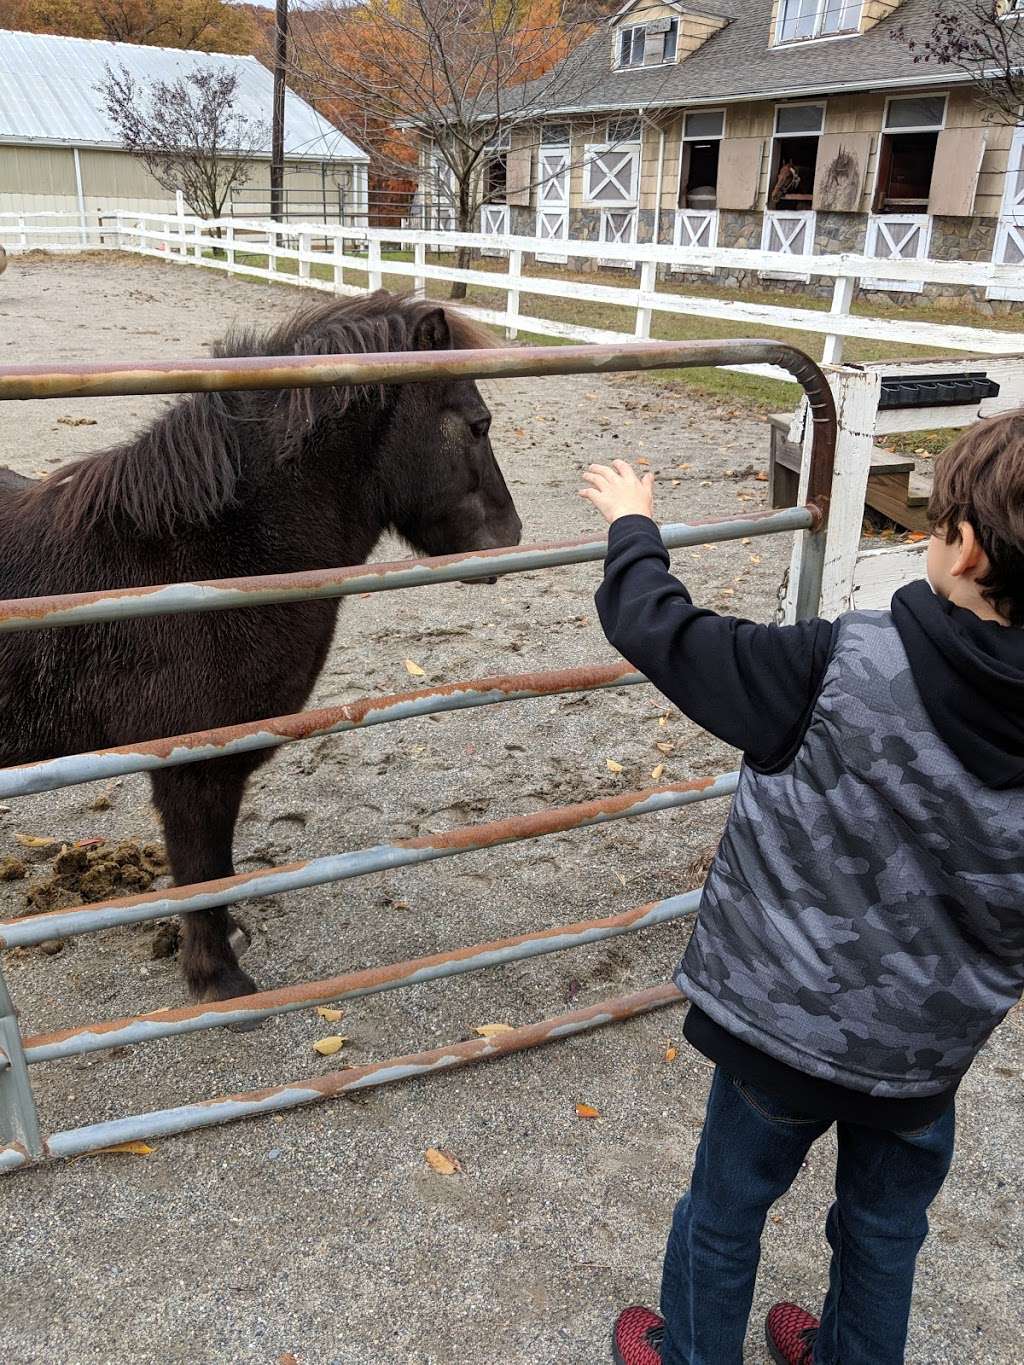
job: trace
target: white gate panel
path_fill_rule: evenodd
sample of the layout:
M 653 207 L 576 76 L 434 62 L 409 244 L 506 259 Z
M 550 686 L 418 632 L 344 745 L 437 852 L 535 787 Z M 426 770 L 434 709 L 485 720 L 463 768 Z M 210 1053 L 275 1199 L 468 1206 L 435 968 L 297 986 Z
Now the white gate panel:
M 717 210 L 692 210 L 682 209 L 675 212 L 673 243 L 676 247 L 687 248 L 715 249 L 718 244 L 719 215 Z M 688 265 L 684 262 L 672 263 L 669 268 L 672 273 L 703 273 L 714 274 L 714 267 Z
M 600 242 L 607 243 L 632 245 L 636 242 L 638 210 L 631 208 L 622 210 L 614 209 L 606 209 L 601 212 Z M 599 258 L 599 264 L 603 266 L 630 269 L 635 268 L 636 260 L 628 260 Z
M 481 207 L 481 232 L 488 235 L 503 236 L 510 236 L 510 210 L 508 205 L 492 204 Z M 497 247 L 481 248 L 481 255 L 492 257 L 500 257 L 507 256 L 507 251 Z
M 816 213 L 812 211 L 766 211 L 763 220 L 761 250 L 777 253 L 781 256 L 802 256 L 814 254 Z M 771 270 L 759 272 L 762 277 L 804 282 L 810 282 L 810 275 Z
M 865 252 L 871 258 L 883 260 L 912 260 L 927 259 L 931 241 L 932 219 L 926 215 L 888 215 L 869 219 Z M 916 281 L 875 279 L 861 281 L 862 289 L 914 293 L 922 293 L 924 282 Z

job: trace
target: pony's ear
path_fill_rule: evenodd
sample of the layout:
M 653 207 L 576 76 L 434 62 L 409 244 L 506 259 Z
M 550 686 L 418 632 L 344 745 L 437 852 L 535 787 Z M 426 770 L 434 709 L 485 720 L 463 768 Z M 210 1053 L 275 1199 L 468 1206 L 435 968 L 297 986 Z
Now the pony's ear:
M 430 350 L 451 349 L 451 333 L 445 313 L 441 307 L 424 314 L 416 323 L 413 332 L 411 350 Z

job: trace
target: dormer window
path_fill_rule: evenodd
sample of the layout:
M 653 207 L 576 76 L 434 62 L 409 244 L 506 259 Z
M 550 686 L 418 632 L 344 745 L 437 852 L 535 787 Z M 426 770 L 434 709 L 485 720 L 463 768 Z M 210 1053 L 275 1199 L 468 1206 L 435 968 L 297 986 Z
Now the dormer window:
M 619 36 L 619 57 L 618 64 L 619 68 L 640 67 L 644 64 L 645 41 L 645 27 L 640 25 L 623 30 Z
M 677 54 L 678 34 L 678 18 L 657 20 L 643 25 L 636 25 L 620 30 L 618 36 L 616 69 L 633 69 L 661 65 L 675 62 Z
M 864 0 L 781 0 L 776 37 L 776 43 L 806 41 L 859 31 Z

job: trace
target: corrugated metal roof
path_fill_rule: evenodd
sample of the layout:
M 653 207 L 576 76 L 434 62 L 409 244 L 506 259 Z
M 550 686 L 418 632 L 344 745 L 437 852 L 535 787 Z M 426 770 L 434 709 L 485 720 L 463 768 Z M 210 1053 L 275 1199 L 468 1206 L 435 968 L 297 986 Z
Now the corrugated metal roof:
M 265 154 L 270 152 L 269 132 L 272 104 L 273 76 L 255 57 L 185 51 L 176 49 L 0 30 L 0 142 L 118 148 L 120 141 L 103 113 L 103 100 L 95 88 L 104 78 L 105 66 L 124 67 L 142 84 L 156 80 L 171 81 L 197 68 L 228 65 L 238 72 L 237 103 L 241 113 L 268 126 Z M 369 159 L 364 152 L 295 93 L 287 91 L 285 115 L 285 153 L 290 159 L 329 160 Z

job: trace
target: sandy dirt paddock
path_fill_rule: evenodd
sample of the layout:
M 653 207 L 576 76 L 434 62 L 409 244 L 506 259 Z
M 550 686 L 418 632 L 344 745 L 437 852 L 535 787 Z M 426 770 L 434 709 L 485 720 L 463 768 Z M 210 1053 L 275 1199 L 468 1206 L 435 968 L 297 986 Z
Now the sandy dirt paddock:
M 141 1365 L 149 1363 L 353 1365 L 375 1359 L 430 1365 L 588 1365 L 608 1359 L 608 1326 L 621 1305 L 655 1299 L 662 1244 L 674 1201 L 687 1182 L 711 1071 L 688 1047 L 664 1060 L 683 1023 L 679 1007 L 589 1037 L 465 1072 L 156 1143 L 152 1156 L 96 1156 L 8 1177 L 0 1185 L 6 1290 L 0 1332 L 2 1365 Z M 235 843 L 239 870 L 370 845 L 383 836 L 439 830 L 641 786 L 659 761 L 672 779 L 730 770 L 738 756 L 682 719 L 647 687 L 388 726 L 284 749 L 251 783 Z M 721 802 L 244 906 L 253 943 L 244 963 L 264 987 L 340 972 L 629 907 L 690 886 L 726 815 Z M 244 1035 L 218 1031 L 34 1069 L 43 1121 L 53 1129 L 267 1084 L 467 1037 L 487 1022 L 522 1023 L 667 979 L 687 932 L 679 925 L 572 953 L 350 1003 L 340 1029 L 349 1038 L 339 1059 L 320 1059 L 311 1044 L 333 1027 L 303 1010 Z M 701 518 L 763 506 L 767 432 L 763 421 L 631 376 L 492 383 L 495 445 L 531 541 L 597 532 L 594 516 L 576 497 L 580 467 L 595 457 L 645 457 L 658 475 L 658 514 L 665 520 Z M 1024 1020 L 1017 1010 L 992 1039 L 962 1090 L 959 1153 L 922 1258 L 909 1360 L 916 1365 L 1009 1365 L 1022 1357 L 1024 1286 L 1021 1125 L 1024 1114 Z M 408 687 L 407 658 L 435 681 L 611 659 L 592 608 L 597 565 L 513 577 L 492 588 L 434 588 L 348 601 L 315 700 L 323 704 Z M 275 320 L 302 301 L 299 292 L 131 258 L 15 258 L 0 285 L 0 362 L 192 357 L 235 320 Z M 70 941 L 59 954 L 9 953 L 3 966 L 29 1032 L 180 1003 L 176 962 L 152 959 L 153 925 Z M 759 1317 L 777 1296 L 818 1303 L 827 1271 L 823 1226 L 834 1149 L 826 1138 L 768 1224 L 748 1360 L 765 1360 Z M 5 404 L 0 410 L 0 460 L 30 474 L 125 437 L 159 412 L 162 399 Z M 132 779 L 0 805 L 0 856 L 18 851 L 15 835 L 159 839 L 145 779 Z M 758 619 L 770 616 L 790 545 L 782 538 L 679 552 L 673 562 L 705 603 Z M 446 1179 L 425 1165 L 425 1148 L 452 1149 L 464 1171 Z M 0 883 L 0 915 L 21 913 L 25 882 Z M 578 1102 L 601 1111 L 596 1122 L 576 1117 Z

